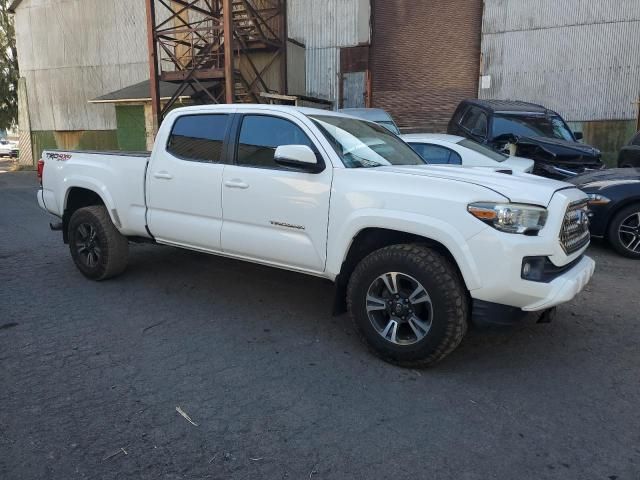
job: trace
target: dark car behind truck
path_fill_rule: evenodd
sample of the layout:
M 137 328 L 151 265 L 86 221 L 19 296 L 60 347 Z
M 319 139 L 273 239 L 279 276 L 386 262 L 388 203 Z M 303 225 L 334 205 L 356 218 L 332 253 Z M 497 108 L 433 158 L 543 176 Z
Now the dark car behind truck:
M 466 137 L 489 146 L 495 150 L 535 160 L 534 174 L 557 179 L 566 179 L 582 173 L 603 168 L 600 150 L 579 142 L 582 138 L 582 133 L 574 133 L 560 115 L 542 106 L 526 102 L 495 100 L 466 100 L 460 103 L 448 125 L 448 133 Z

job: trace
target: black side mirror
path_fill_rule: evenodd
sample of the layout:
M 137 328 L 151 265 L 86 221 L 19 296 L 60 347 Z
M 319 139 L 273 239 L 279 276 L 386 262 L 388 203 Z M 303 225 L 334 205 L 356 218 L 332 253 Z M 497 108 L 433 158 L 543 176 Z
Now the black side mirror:
M 583 139 L 584 137 L 583 132 L 574 132 L 574 136 L 577 141 L 579 141 Z

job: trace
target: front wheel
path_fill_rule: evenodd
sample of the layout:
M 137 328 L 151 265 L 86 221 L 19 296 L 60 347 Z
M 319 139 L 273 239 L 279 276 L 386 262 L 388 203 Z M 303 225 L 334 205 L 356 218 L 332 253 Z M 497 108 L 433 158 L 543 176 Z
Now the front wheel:
M 105 207 L 101 206 L 92 206 L 79 209 L 72 214 L 68 227 L 69 248 L 74 262 L 83 275 L 94 280 L 104 280 L 118 275 L 126 268 L 128 257 L 128 240 L 116 228 L 113 224 Z
M 609 226 L 607 234 L 608 241 L 617 252 L 624 256 L 635 259 L 640 259 L 640 202 L 621 209 L 613 218 Z
M 443 255 L 423 245 L 395 245 L 375 251 L 359 263 L 350 279 L 347 294 L 347 300 L 351 317 L 362 339 L 379 356 L 387 361 L 404 366 L 425 367 L 436 363 L 450 353 L 460 344 L 467 330 L 468 308 L 468 297 L 466 289 L 455 267 Z

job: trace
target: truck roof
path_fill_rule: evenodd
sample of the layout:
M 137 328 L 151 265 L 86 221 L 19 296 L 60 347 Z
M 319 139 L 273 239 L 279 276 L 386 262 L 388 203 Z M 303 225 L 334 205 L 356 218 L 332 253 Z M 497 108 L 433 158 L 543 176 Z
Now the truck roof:
M 509 100 L 483 99 L 469 99 L 464 101 L 464 103 L 475 105 L 491 112 L 492 113 L 501 113 L 512 114 L 521 113 L 544 114 L 556 114 L 553 111 L 541 105 L 529 102 Z
M 182 113 L 189 112 L 214 112 L 219 110 L 242 109 L 273 111 L 296 113 L 301 113 L 305 115 L 324 115 L 348 117 L 351 116 L 344 113 L 329 110 L 306 107 L 300 107 L 285 105 L 263 104 L 249 104 L 244 103 L 240 104 L 199 105 L 176 108 L 170 112 Z

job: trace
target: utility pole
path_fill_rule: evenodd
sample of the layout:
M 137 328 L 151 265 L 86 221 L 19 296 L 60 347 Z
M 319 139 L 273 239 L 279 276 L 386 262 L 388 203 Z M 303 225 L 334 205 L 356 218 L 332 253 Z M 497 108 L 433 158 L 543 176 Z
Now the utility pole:
M 226 103 L 230 104 L 234 103 L 234 87 L 235 83 L 234 76 L 233 45 L 233 21 L 232 0 L 223 0 L 223 23 L 224 45 L 224 65 L 225 87 L 225 99 Z
M 155 36 L 155 0 L 146 0 L 147 39 L 148 47 L 150 86 L 150 93 L 152 113 L 152 133 L 155 139 L 161 120 L 160 102 L 159 93 L 158 64 L 157 46 Z

